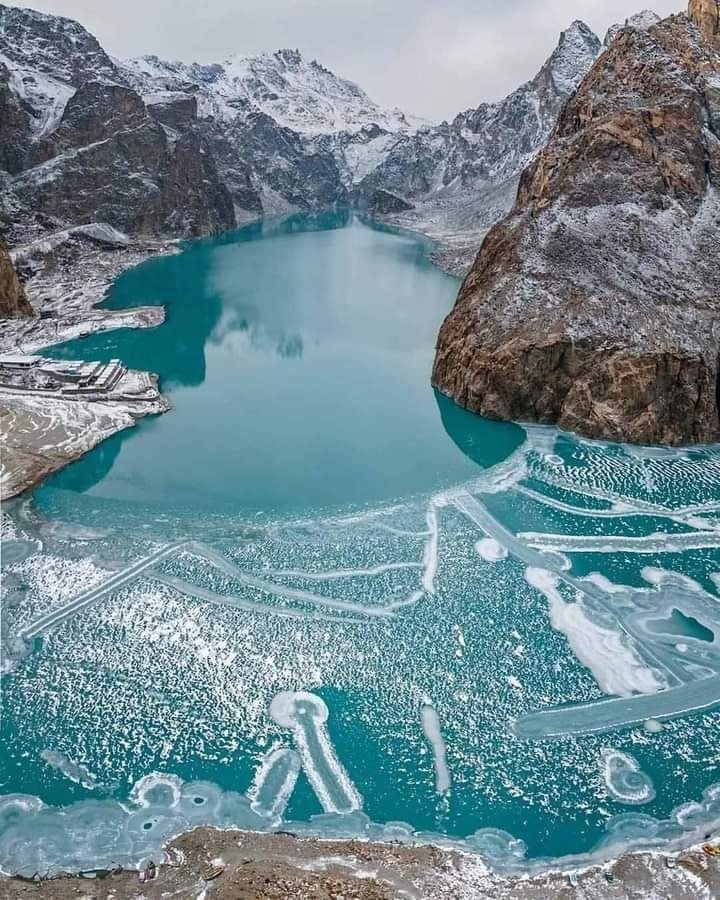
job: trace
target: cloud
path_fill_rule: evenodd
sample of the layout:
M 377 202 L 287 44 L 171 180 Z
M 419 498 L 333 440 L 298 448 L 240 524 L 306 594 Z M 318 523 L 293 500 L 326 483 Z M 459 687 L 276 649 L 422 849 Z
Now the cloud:
M 338 73 L 359 83 L 378 102 L 439 120 L 485 100 L 499 99 L 533 75 L 555 47 L 560 31 L 580 17 L 602 37 L 609 26 L 638 11 L 625 0 L 508 0 L 396 0 L 391 4 L 384 0 L 204 0 L 101 0 L 34 0 L 36 9 L 77 19 L 93 32 L 112 54 L 123 57 L 152 53 L 171 59 L 220 61 L 233 53 L 254 54 L 283 47 L 296 47 Z M 653 8 L 662 16 L 680 10 L 683 0 L 657 0 Z

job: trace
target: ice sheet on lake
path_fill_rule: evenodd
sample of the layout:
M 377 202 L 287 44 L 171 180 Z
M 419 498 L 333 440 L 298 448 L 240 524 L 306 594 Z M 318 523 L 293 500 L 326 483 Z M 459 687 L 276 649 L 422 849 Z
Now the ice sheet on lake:
M 107 648 L 138 620 L 155 642 L 160 634 L 199 645 L 209 692 L 216 671 L 233 659 L 235 634 L 250 634 L 263 649 L 252 663 L 271 686 L 276 727 L 255 750 L 260 762 L 247 794 L 228 794 L 209 782 L 185 783 L 162 774 L 138 781 L 128 811 L 102 800 L 105 834 L 130 828 L 133 838 L 124 846 L 127 860 L 193 822 L 266 828 L 283 820 L 300 771 L 304 771 L 326 816 L 359 816 L 367 786 L 351 777 L 330 737 L 327 703 L 312 691 L 341 682 L 347 697 L 384 691 L 408 710 L 415 739 L 432 750 L 438 793 L 449 790 L 448 750 L 453 763 L 453 796 L 469 788 L 460 765 L 472 737 L 456 726 L 455 715 L 496 731 L 503 746 L 521 747 L 506 727 L 512 710 L 514 734 L 529 741 L 640 727 L 645 740 L 661 740 L 663 722 L 720 706 L 720 614 L 717 565 L 720 468 L 713 453 L 628 456 L 622 449 L 569 445 L 566 437 L 530 429 L 527 442 L 509 458 L 471 482 L 405 504 L 332 517 L 254 525 L 217 537 L 203 532 L 201 541 L 172 536 L 162 543 L 153 529 L 144 540 L 128 541 L 118 559 L 111 557 L 112 534 L 97 539 L 106 557 L 92 556 L 100 581 L 83 591 L 66 589 L 38 602 L 36 560 L 51 551 L 71 556 L 73 533 L 61 527 L 45 528 L 41 545 L 28 522 L 12 532 L 18 547 L 6 570 L 17 599 L 3 618 L 3 645 L 40 655 L 73 640 L 76 659 L 84 620 L 91 621 L 88 655 L 101 628 Z M 488 703 L 467 688 L 466 671 L 479 662 L 472 656 L 489 596 L 509 601 L 521 597 L 543 639 L 535 646 L 521 605 L 511 605 L 516 619 L 500 623 L 507 656 L 488 677 L 501 685 Z M 14 852 L 29 865 L 89 858 L 88 839 L 70 828 L 78 853 L 55 829 L 57 812 L 25 799 L 27 814 L 45 819 L 0 840 L 0 862 Z M 618 803 L 648 794 L 624 749 L 604 760 L 607 789 Z M 545 697 L 531 682 L 532 655 L 546 642 L 560 663 L 581 674 Z M 614 819 L 608 841 L 679 828 L 707 813 L 714 799 L 660 827 L 647 817 Z M 500 860 L 522 858 L 523 843 L 497 829 L 483 829 L 467 843 Z M 225 629 L 228 644 L 220 653 L 198 633 L 208 620 Z M 266 708 L 216 677 L 222 702 Z M 152 619 L 166 613 L 169 599 L 196 631 Z M 144 610 L 136 598 L 151 589 L 164 594 Z M 393 730 L 386 709 L 367 729 Z M 31 834 L 48 834 L 47 849 L 33 848 Z M 682 569 L 684 559 L 701 560 L 690 575 Z M 632 584 L 619 583 L 618 570 L 633 572 Z M 418 697 L 433 697 L 418 717 Z M 348 649 L 355 669 L 345 677 Z M 457 607 L 458 593 L 467 598 L 467 608 Z M 506 719 L 494 711 L 500 697 Z M 509 778 L 502 788 L 521 791 Z M 98 843 L 95 861 L 107 858 Z M 416 627 L 397 638 L 409 621 Z M 362 669 L 363 684 L 352 683 Z

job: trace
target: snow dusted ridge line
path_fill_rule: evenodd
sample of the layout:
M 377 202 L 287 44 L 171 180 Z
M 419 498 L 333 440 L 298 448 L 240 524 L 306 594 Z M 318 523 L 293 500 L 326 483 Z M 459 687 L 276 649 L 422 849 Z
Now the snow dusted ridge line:
M 405 115 L 401 111 L 385 109 L 375 103 L 353 82 L 335 75 L 316 61 L 308 61 L 298 50 L 282 49 L 273 53 L 267 52 L 255 57 L 231 56 L 219 65 L 162 61 L 155 55 L 126 60 L 120 64 L 136 87 L 145 97 L 162 96 L 168 91 L 192 84 L 199 91 L 201 114 L 214 116 L 223 121 L 236 121 L 255 111 L 270 117 L 281 126 L 306 135 L 329 135 L 345 132 L 352 133 L 371 126 L 379 127 L 391 133 L 409 133 L 429 124 L 421 119 Z

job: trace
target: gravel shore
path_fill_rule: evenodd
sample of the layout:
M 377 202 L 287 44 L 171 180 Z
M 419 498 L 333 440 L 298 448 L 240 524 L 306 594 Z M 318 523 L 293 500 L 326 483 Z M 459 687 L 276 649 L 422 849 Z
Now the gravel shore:
M 163 861 L 157 860 L 157 878 L 141 884 L 137 872 L 95 873 L 43 881 L 30 881 L 16 878 L 0 881 L 0 900 L 17 900 L 33 896 L 46 900 L 63 900 L 74 897 L 92 900 L 158 900 L 171 897 L 192 900 L 284 900 L 288 898 L 327 900 L 396 900 L 536 900 L 584 898 L 691 900 L 720 898 L 720 861 L 694 849 L 672 857 L 647 853 L 629 855 L 614 863 L 577 871 L 571 882 L 568 871 L 508 878 L 492 873 L 478 857 L 436 848 L 340 841 L 300 840 L 289 834 L 265 834 L 198 829 L 175 840 L 168 847 Z

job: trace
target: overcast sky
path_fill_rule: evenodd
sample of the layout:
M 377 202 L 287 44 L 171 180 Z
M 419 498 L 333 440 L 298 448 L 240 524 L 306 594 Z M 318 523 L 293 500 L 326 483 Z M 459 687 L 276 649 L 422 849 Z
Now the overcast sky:
M 234 52 L 249 55 L 285 47 L 297 48 L 338 74 L 356 81 L 378 102 L 439 121 L 482 101 L 500 98 L 532 76 L 554 48 L 560 31 L 580 17 L 602 37 L 609 26 L 640 10 L 631 0 L 358 0 L 35 0 L 19 4 L 77 19 L 93 32 L 111 54 L 122 57 L 154 53 L 165 58 L 204 62 L 221 61 Z M 653 7 L 661 16 L 681 10 L 684 0 L 655 0 Z

